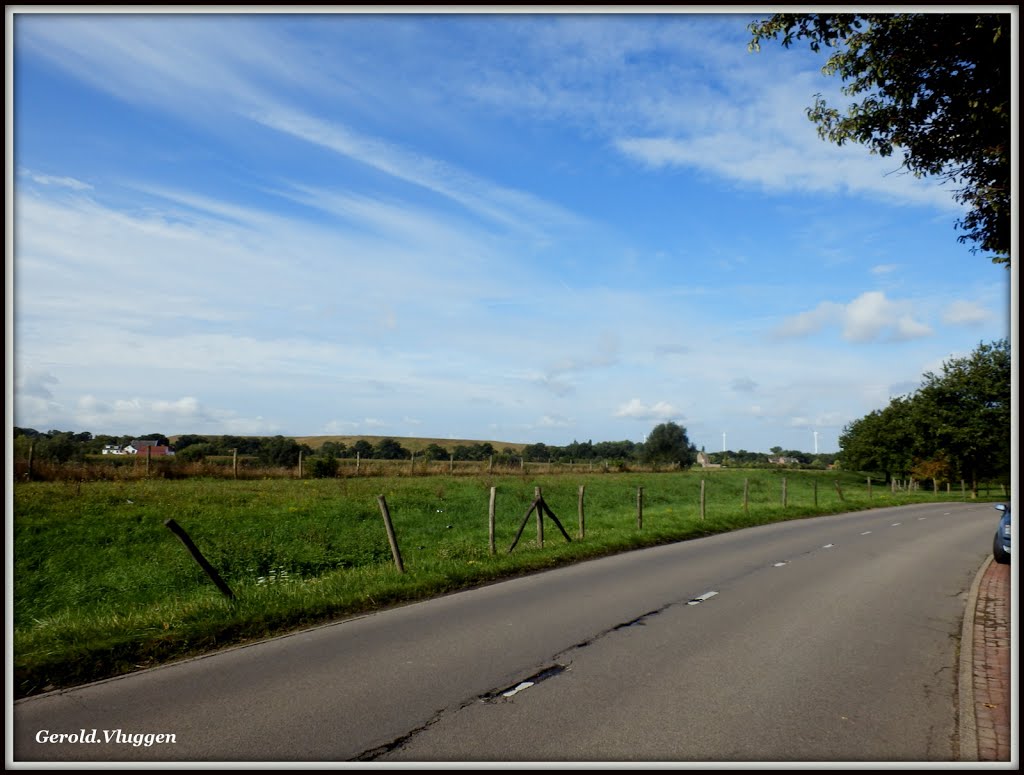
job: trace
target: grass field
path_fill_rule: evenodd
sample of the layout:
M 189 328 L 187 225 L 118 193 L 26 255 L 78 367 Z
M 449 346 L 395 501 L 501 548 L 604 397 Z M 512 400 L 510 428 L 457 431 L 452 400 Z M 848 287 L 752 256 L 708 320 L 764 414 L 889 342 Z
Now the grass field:
M 210 479 L 17 483 L 14 490 L 14 676 L 16 697 L 101 678 L 330 620 L 611 553 L 770 522 L 841 511 L 941 499 L 962 499 L 961 493 L 894 492 L 875 483 L 870 493 L 861 475 L 835 472 L 724 469 L 667 473 L 460 476 L 238 480 Z M 538 487 L 572 539 L 568 543 L 550 520 L 546 521 L 544 547 L 539 546 L 533 516 L 513 553 L 507 552 Z M 233 601 L 222 595 L 163 521 L 174 518 L 235 594 Z M 406 572 L 395 568 L 377 498 L 385 495 Z M 495 487 L 496 553 L 488 551 L 489 488 Z M 584 486 L 585 538 L 578 538 L 579 486 Z M 637 488 L 643 488 L 642 528 L 637 521 Z M 705 483 L 705 514 L 700 518 L 701 480 Z

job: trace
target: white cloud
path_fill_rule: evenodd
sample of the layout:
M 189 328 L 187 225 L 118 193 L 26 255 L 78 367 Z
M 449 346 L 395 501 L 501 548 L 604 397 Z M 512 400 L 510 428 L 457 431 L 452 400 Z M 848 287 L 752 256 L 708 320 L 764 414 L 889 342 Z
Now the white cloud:
M 874 266 L 870 270 L 872 274 L 880 275 L 889 274 L 895 271 L 900 267 L 896 264 L 883 264 Z
M 843 338 L 850 342 L 861 343 L 884 341 L 899 342 L 928 336 L 933 333 L 931 328 L 913 317 L 911 303 L 907 301 L 894 301 L 887 298 L 883 292 L 871 291 L 862 294 L 846 305 L 830 302 L 822 302 L 815 309 L 795 315 L 785 320 L 776 328 L 775 335 L 781 338 L 801 337 L 816 333 L 831 325 L 838 325 L 842 330 Z
M 974 326 L 986 323 L 993 319 L 991 312 L 975 302 L 956 300 L 951 303 L 943 314 L 943 322 L 952 325 Z
M 680 415 L 679 410 L 666 402 L 660 401 L 650 405 L 644 403 L 639 399 L 634 398 L 621 406 L 615 411 L 615 416 L 639 420 L 669 420 Z
M 41 185 L 61 187 L 79 191 L 86 190 L 91 190 L 93 187 L 89 184 L 68 176 L 54 176 L 36 173 L 29 171 L 24 171 L 23 174 L 33 181 Z
M 568 418 L 558 415 L 544 415 L 537 424 L 538 427 L 543 428 L 560 428 L 569 427 L 572 425 L 572 421 Z

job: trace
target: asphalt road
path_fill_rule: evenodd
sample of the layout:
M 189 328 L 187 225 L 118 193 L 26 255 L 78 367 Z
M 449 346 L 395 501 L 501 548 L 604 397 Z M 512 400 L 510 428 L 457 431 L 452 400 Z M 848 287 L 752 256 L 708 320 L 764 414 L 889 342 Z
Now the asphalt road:
M 378 762 L 814 762 L 936 762 L 957 760 L 957 651 L 964 608 L 972 580 L 990 551 L 997 515 L 990 504 L 955 504 L 902 507 L 788 522 L 605 558 L 390 610 L 72 690 L 21 700 L 13 706 L 13 761 Z M 97 742 L 54 741 L 60 733 Z

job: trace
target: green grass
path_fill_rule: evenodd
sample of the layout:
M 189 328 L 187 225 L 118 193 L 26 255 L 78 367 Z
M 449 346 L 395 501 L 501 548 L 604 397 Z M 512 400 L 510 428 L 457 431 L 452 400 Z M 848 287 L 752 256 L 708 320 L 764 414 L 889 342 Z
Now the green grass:
M 607 554 L 771 522 L 847 510 L 941 499 L 961 500 L 961 493 L 897 492 L 875 485 L 870 498 L 860 475 L 804 471 L 718 470 L 665 473 L 401 477 L 375 478 L 230 480 L 214 479 L 17 483 L 14 494 L 14 665 L 16 697 L 72 685 L 350 615 Z M 568 544 L 550 519 L 545 521 L 545 546 L 539 547 L 532 515 L 515 550 L 507 552 L 538 487 L 573 540 Z M 180 524 L 233 591 L 235 600 L 224 598 L 163 521 L 170 518 Z M 395 569 L 376 497 L 386 497 L 406 572 Z M 488 548 L 489 487 L 496 487 L 496 554 Z M 578 540 L 578 490 L 585 485 L 586 538 Z M 643 487 L 643 526 L 637 527 L 637 487 Z M 700 480 L 706 482 L 706 514 L 700 518 Z M 743 510 L 744 478 L 749 481 L 749 510 Z M 782 507 L 782 477 L 786 477 L 788 504 Z M 839 481 L 845 501 L 833 486 Z

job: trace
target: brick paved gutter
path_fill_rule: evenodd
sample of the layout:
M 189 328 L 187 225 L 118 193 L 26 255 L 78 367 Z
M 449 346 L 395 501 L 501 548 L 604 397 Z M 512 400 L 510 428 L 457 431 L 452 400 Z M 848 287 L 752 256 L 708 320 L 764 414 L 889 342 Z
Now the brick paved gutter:
M 960 760 L 974 762 L 1011 762 L 1011 688 L 1010 651 L 1011 566 L 996 563 L 990 556 L 978 573 L 972 585 L 965 612 L 961 642 L 959 690 L 960 710 Z

